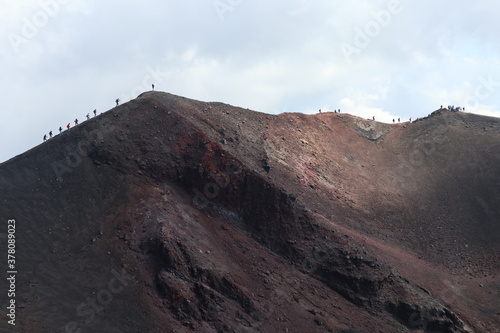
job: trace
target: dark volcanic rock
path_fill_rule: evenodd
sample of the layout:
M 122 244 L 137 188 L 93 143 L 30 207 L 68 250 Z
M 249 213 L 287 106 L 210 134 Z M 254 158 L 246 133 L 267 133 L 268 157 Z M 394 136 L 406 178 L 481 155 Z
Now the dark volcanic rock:
M 494 332 L 500 325 L 499 314 L 500 168 L 500 120 L 492 118 L 442 111 L 412 124 L 385 125 L 344 114 L 325 113 L 317 115 L 291 114 L 269 115 L 218 103 L 207 103 L 152 91 L 92 119 L 7 162 L 0 165 L 1 220 L 16 219 L 17 307 L 15 328 L 0 321 L 0 330 L 27 332 L 203 332 Z M 9 290 L 5 278 L 0 289 Z

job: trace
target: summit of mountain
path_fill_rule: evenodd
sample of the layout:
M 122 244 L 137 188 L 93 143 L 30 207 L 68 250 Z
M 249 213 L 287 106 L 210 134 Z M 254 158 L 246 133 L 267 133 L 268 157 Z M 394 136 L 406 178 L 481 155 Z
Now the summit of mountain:
M 500 325 L 500 249 L 500 119 L 438 109 L 419 121 L 385 124 L 341 113 L 271 115 L 216 102 L 202 102 L 162 92 L 149 92 L 91 119 L 0 165 L 0 185 L 1 219 L 16 221 L 18 332 L 328 332 L 494 332 Z M 8 289 L 4 280 L 2 290 Z

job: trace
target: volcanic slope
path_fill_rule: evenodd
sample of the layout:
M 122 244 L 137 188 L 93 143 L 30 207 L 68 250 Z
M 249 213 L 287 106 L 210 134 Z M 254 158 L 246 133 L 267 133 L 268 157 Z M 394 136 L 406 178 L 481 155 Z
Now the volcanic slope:
M 16 220 L 16 327 L 0 320 L 0 331 L 13 332 L 481 332 L 497 332 L 500 325 L 500 250 L 500 119 L 439 110 L 416 122 L 388 125 L 340 113 L 270 115 L 219 103 L 207 103 L 159 92 L 149 92 L 77 126 L 35 148 L 0 165 L 0 214 L 4 227 L 1 247 L 7 249 L 7 220 Z M 6 279 L 1 280 L 0 290 L 9 290 Z M 2 295 L 2 309 L 6 309 L 8 299 Z

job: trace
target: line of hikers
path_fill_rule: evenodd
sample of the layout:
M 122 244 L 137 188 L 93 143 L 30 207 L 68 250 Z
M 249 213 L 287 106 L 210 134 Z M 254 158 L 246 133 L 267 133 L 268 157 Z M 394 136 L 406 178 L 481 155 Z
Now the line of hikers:
M 336 109 L 332 112 L 337 113 L 340 113 L 340 109 Z M 322 113 L 322 111 L 323 110 L 319 109 L 319 113 Z M 332 111 L 324 111 L 326 112 L 330 112 Z
M 448 105 L 448 107 L 444 109 L 442 104 L 440 107 L 440 110 L 448 110 L 453 112 L 457 112 L 464 111 L 465 113 L 465 107 L 461 107 L 461 106 L 456 107 L 452 105 Z M 399 116 L 397 119 L 398 123 L 402 122 L 401 121 L 401 119 Z M 336 112 L 340 113 L 340 109 L 339 109 L 334 110 L 335 114 Z M 409 120 L 410 124 L 412 122 L 412 118 L 410 116 Z M 393 118 L 393 124 L 395 124 L 396 120 L 396 118 Z M 375 116 L 373 116 L 372 118 L 374 122 L 375 120 Z M 322 113 L 322 111 L 323 110 L 319 109 L 319 113 Z M 417 117 L 417 121 L 419 120 Z M 328 112 L 330 111 L 325 111 Z
M 397 119 L 398 123 L 402 122 L 401 121 L 401 119 L 399 116 Z M 412 122 L 412 118 L 410 116 L 409 120 L 410 124 Z M 393 118 L 393 125 L 395 122 L 395 118 Z M 375 117 L 373 117 L 373 120 L 375 120 Z
M 47 135 L 46 133 L 43 137 L 43 139 L 44 143 L 47 139 L 49 139 L 53 137 L 53 134 L 51 130 Z M 120 101 L 120 100 L 118 97 L 115 101 L 117 107 L 119 105 Z M 69 130 L 71 126 L 71 122 L 66 125 L 67 130 Z M 94 116 L 95 118 L 97 114 L 97 110 L 95 108 L 93 111 Z M 75 119 L 74 122 L 75 126 L 79 124 L 78 119 Z M 90 114 L 89 112 L 86 116 L 87 120 L 91 119 L 90 118 Z M 63 130 L 61 126 L 59 128 L 59 134 L 61 134 Z M 154 83 L 153 85 L 152 83 L 152 89 L 154 92 L 155 87 Z M 340 109 L 337 111 L 340 112 Z
M 47 134 L 44 134 L 43 139 L 44 142 L 53 137 L 54 136 L 52 130 Z M 79 124 L 79 120 L 77 118 L 74 120 L 74 124 L 75 126 Z M 68 131 L 71 127 L 71 123 L 69 123 L 65 126 Z M 97 115 L 97 111 L 95 108 L 93 111 L 94 117 L 98 116 Z M 63 130 L 63 129 L 60 125 L 59 130 L 59 134 L 61 134 Z M 87 113 L 86 117 L 88 121 L 90 118 L 90 113 Z
M 340 109 L 336 109 L 332 112 L 337 113 L 340 113 Z M 398 123 L 400 123 L 401 122 L 401 118 L 399 116 L 397 119 Z M 410 124 L 412 122 L 412 118 L 410 116 L 409 120 Z M 396 119 L 394 117 L 393 119 L 393 123 L 395 123 Z M 322 109 L 319 109 L 319 113 L 322 113 Z M 375 116 L 372 117 L 373 121 L 375 121 Z M 326 112 L 330 112 L 332 111 L 324 111 Z
M 397 119 L 398 123 L 399 123 L 401 122 L 401 118 L 399 116 Z M 409 120 L 410 124 L 412 122 L 412 118 L 410 116 Z M 394 118 L 392 119 L 393 123 L 395 123 L 396 119 Z M 372 117 L 373 121 L 375 121 L 375 116 Z

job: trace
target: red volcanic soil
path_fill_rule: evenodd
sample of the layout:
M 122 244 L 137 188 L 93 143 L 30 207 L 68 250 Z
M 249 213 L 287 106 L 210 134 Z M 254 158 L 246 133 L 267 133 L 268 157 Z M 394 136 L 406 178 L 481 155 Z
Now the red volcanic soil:
M 150 92 L 75 127 L 33 149 L 0 165 L 1 247 L 7 252 L 7 220 L 16 220 L 16 326 L 8 324 L 7 312 L 9 283 L 4 278 L 0 284 L 3 318 L 0 322 L 0 332 L 344 332 L 500 332 L 500 119 L 439 110 L 416 122 L 390 125 L 339 113 L 270 115 L 219 103 L 202 102 L 159 92 Z

